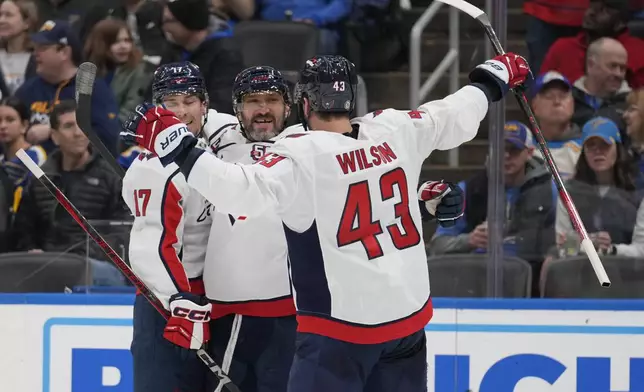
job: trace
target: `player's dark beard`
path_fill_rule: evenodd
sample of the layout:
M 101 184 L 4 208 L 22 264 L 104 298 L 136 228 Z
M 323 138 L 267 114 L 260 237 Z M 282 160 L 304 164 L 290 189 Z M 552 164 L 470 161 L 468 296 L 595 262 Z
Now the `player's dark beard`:
M 253 117 L 245 127 L 248 137 L 252 141 L 266 141 L 278 135 L 283 127 L 283 120 L 279 120 L 274 116 L 270 114 L 266 115 L 260 115 Z M 263 120 L 267 120 L 271 121 L 272 125 L 272 130 L 268 131 L 260 128 L 256 128 L 257 123 L 256 125 L 255 121 L 260 121 Z

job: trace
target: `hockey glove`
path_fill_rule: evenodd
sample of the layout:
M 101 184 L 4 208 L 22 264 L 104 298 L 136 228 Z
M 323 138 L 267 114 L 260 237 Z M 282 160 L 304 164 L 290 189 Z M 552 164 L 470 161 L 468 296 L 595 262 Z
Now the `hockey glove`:
M 428 181 L 421 185 L 418 192 L 418 197 L 421 202 L 424 202 L 424 206 L 429 214 L 437 219 L 438 223 L 443 227 L 450 227 L 455 225 L 457 219 L 463 216 L 464 212 L 464 199 L 462 189 L 457 185 L 440 181 Z
M 184 348 L 196 350 L 209 341 L 210 337 L 209 323 L 211 313 L 212 305 L 203 297 L 188 293 L 179 293 L 170 297 L 170 310 L 171 314 L 168 320 L 163 334 L 164 338 L 175 344 Z
M 513 53 L 505 53 L 477 66 L 471 72 L 469 76 L 470 81 L 474 83 L 478 83 L 484 86 L 489 94 L 488 98 L 493 102 L 500 100 L 509 90 L 523 85 L 526 81 L 532 79 L 532 74 L 526 60 L 522 57 Z
M 166 166 L 175 160 L 179 154 L 191 148 L 197 144 L 197 140 L 184 123 L 182 123 L 170 110 L 147 103 L 136 106 L 134 115 L 127 121 L 123 125 L 124 131 L 121 132 L 121 139 L 129 145 L 137 145 L 144 148 L 158 156 L 162 164 Z

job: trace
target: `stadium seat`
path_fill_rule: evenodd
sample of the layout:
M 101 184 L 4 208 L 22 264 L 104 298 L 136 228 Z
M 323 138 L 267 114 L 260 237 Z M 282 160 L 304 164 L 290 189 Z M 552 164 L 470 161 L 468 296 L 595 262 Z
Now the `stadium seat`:
M 644 260 L 617 256 L 602 256 L 601 260 L 611 281 L 611 288 L 601 287 L 597 279 L 592 266 L 586 256 L 579 256 L 553 260 L 545 264 L 542 271 L 541 296 L 545 298 L 644 298 Z
M 91 276 L 90 268 L 85 257 L 68 253 L 57 253 L 51 252 L 37 253 L 17 252 L 0 254 L 0 292 L 8 293 L 41 292 L 64 292 L 66 287 L 70 289 L 74 286 L 88 284 Z
M 130 233 L 133 224 L 133 220 L 88 220 L 88 223 L 95 228 L 118 255 L 129 265 L 129 241 Z M 94 242 L 91 238 L 87 237 L 87 241 L 91 252 L 87 255 L 98 259 L 107 261 L 107 258 L 102 250 Z
M 487 280 L 488 256 L 483 254 L 457 254 L 428 257 L 428 265 L 430 274 L 431 292 L 433 297 L 487 297 Z M 525 298 L 530 297 L 532 281 L 532 269 L 529 263 L 522 259 L 514 257 L 505 257 L 503 265 L 504 269 L 504 284 L 502 295 L 507 298 Z
M 247 66 L 268 65 L 280 70 L 301 70 L 306 60 L 317 54 L 318 48 L 318 30 L 315 26 L 304 23 L 264 21 L 246 21 L 235 25 L 234 34 L 243 56 L 244 62 Z

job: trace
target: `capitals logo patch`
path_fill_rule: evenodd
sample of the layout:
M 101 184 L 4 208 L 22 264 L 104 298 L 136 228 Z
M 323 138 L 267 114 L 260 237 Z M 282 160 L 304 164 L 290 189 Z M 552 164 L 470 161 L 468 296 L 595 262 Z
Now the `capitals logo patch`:
M 265 145 L 255 144 L 252 149 L 250 153 L 251 158 L 255 161 L 258 161 L 266 152 L 267 146 Z

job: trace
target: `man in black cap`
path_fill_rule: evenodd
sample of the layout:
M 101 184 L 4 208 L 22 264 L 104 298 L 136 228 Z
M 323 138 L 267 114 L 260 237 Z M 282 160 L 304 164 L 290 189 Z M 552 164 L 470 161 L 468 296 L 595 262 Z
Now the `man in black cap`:
M 81 59 L 81 45 L 70 24 L 62 20 L 51 20 L 44 23 L 38 32 L 32 35 L 31 39 L 34 44 L 34 56 L 36 64 L 36 76 L 30 78 L 16 91 L 15 95 L 30 108 L 30 126 L 25 137 L 33 144 L 40 144 L 48 151 L 53 151 L 56 147 L 50 138 L 51 132 L 49 121 L 49 116 L 57 102 L 75 98 L 75 78 Z M 117 119 L 118 107 L 113 92 L 102 78 L 97 78 L 94 85 L 91 106 L 91 118 L 93 129 L 108 149 L 116 155 L 117 147 L 117 138 L 120 126 Z
M 175 44 L 172 52 L 162 58 L 161 64 L 177 61 L 189 61 L 197 65 L 205 78 L 209 97 L 210 107 L 220 112 L 234 114 L 230 99 L 232 92 L 232 87 L 235 77 L 244 67 L 241 54 L 233 43 L 232 30 L 228 24 L 210 14 L 208 0 L 169 0 L 164 4 L 163 15 L 163 29 L 168 39 Z

